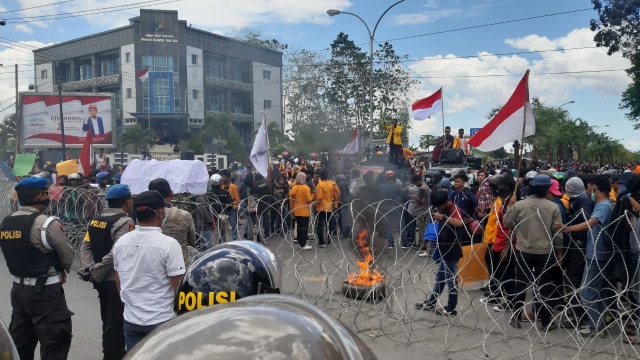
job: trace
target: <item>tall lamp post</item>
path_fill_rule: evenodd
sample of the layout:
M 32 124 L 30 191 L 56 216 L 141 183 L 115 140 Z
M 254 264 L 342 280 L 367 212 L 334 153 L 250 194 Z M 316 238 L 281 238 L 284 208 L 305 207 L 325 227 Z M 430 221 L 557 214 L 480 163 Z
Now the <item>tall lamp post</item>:
M 333 9 L 327 10 L 327 14 L 332 17 L 341 14 L 351 15 L 359 19 L 365 26 L 369 36 L 369 98 L 370 96 L 369 105 L 369 118 L 370 128 L 369 151 L 372 151 L 373 147 L 373 129 L 374 125 L 373 120 L 373 76 L 374 72 L 373 67 L 373 45 L 375 38 L 375 34 L 379 24 L 388 11 L 397 5 L 405 1 L 406 0 L 400 0 L 388 7 L 380 16 L 376 22 L 372 32 L 370 28 L 363 18 L 355 13 Z

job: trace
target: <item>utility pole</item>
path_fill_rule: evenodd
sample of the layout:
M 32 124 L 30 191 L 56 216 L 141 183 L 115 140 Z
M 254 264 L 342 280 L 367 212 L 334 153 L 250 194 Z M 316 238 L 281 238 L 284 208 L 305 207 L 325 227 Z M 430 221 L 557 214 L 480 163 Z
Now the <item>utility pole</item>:
M 20 145 L 20 134 L 21 130 L 20 123 L 20 117 L 18 112 L 19 108 L 19 102 L 18 79 L 18 64 L 15 64 L 15 95 L 16 93 L 15 109 L 14 120 L 16 132 L 15 137 L 16 146 L 15 157 L 19 153 Z
M 58 86 L 58 94 L 60 118 L 61 138 L 62 157 L 61 161 L 66 161 L 65 133 L 63 116 L 62 93 L 62 77 L 60 69 L 60 63 L 56 62 Z

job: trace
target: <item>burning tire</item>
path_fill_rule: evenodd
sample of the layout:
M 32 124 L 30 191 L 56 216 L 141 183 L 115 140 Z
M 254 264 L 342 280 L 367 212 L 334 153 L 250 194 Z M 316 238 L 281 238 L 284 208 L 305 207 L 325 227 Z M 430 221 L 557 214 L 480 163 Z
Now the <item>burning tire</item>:
M 386 286 L 384 282 L 380 282 L 370 286 L 366 285 L 359 285 L 351 284 L 346 281 L 344 281 L 342 285 L 342 293 L 347 297 L 352 298 L 358 300 L 374 300 L 386 297 Z

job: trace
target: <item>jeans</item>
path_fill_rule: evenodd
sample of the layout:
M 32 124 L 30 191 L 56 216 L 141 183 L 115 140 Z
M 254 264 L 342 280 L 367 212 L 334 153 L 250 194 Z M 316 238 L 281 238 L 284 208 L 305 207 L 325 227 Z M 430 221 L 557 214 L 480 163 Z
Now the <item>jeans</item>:
M 123 328 L 124 330 L 124 334 L 127 351 L 129 351 L 139 342 L 147 335 L 157 328 L 164 324 L 166 321 L 151 325 L 146 326 L 138 325 L 130 323 L 125 320 Z
M 237 217 L 238 211 L 236 210 L 231 210 L 227 212 L 228 217 L 229 216 L 228 220 L 231 226 L 231 230 L 232 240 L 237 240 L 238 236 L 238 228 L 237 230 L 238 224 Z
M 585 266 L 584 276 L 580 292 L 581 299 L 592 330 L 597 330 L 601 329 L 602 320 L 602 315 L 604 311 L 604 304 L 600 295 L 601 290 L 605 280 L 603 274 L 604 268 L 604 264 L 595 259 L 587 259 Z
M 386 213 L 386 224 L 385 229 L 386 227 L 386 233 L 387 243 L 390 247 L 394 246 L 395 241 L 393 236 L 393 232 L 399 230 L 399 222 L 401 214 L 400 209 L 396 208 L 390 209 L 387 208 L 382 210 L 385 215 Z
M 408 212 L 404 210 L 403 215 L 401 241 L 403 248 L 411 245 L 415 242 L 416 224 L 416 220 L 414 216 Z
M 202 251 L 206 251 L 211 248 L 213 247 L 213 231 L 209 229 L 205 229 L 207 230 L 203 230 L 197 231 L 201 239 L 201 244 L 202 248 L 198 250 Z
M 428 302 L 434 305 L 444 290 L 445 283 L 448 288 L 448 300 L 446 309 L 449 311 L 455 310 L 458 300 L 457 275 L 458 260 L 447 260 L 441 259 L 438 266 L 433 291 L 428 298 Z

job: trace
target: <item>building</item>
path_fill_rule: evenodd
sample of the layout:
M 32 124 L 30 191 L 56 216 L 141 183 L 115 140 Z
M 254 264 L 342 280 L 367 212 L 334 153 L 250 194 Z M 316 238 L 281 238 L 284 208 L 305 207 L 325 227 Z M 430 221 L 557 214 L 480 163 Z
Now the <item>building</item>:
M 63 92 L 93 92 L 114 93 L 116 101 L 116 133 L 121 133 L 126 127 L 138 124 L 152 129 L 164 142 L 171 143 L 189 136 L 188 132 L 199 131 L 208 112 L 229 113 L 245 147 L 250 150 L 254 134 L 265 111 L 268 123 L 275 122 L 283 129 L 281 69 L 283 53 L 193 28 L 184 20 L 179 20 L 177 11 L 159 10 L 140 10 L 140 16 L 131 19 L 127 26 L 34 50 L 36 91 L 41 92 L 58 91 L 57 83 L 61 80 Z

